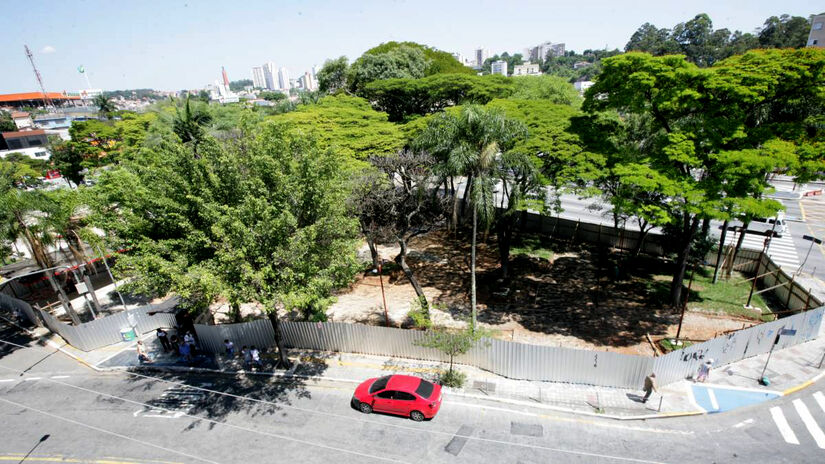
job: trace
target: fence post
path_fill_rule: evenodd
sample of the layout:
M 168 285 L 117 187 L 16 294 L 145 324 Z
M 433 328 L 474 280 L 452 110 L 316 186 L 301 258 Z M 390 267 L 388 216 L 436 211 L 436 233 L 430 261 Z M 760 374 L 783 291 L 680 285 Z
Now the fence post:
M 791 309 L 790 305 L 791 299 L 793 295 L 793 288 L 795 279 L 795 275 L 796 274 L 792 275 L 790 283 L 788 287 L 788 294 L 786 302 L 786 309 L 790 310 Z

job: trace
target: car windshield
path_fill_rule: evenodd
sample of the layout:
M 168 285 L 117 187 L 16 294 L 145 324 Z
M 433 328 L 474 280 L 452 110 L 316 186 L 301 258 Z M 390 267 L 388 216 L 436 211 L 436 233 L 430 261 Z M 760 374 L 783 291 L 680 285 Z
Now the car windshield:
M 373 383 L 369 389 L 369 393 L 372 394 L 385 388 L 386 388 L 388 382 L 391 376 L 385 376 L 377 379 Z
M 433 384 L 427 381 L 422 379 L 418 387 L 416 388 L 415 393 L 421 397 L 426 399 L 430 397 L 432 393 L 434 388 Z

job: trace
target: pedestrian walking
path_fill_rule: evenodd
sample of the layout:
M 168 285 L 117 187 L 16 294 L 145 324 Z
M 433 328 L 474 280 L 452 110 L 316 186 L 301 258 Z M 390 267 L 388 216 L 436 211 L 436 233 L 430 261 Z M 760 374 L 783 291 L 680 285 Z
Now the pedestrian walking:
M 704 383 L 707 379 L 711 368 L 713 363 L 713 359 L 710 359 L 701 365 L 700 365 L 695 381 Z
M 139 340 L 136 348 L 138 356 L 138 360 L 140 364 L 149 363 L 154 362 L 149 357 L 146 352 L 143 343 Z
M 260 368 L 264 368 L 260 357 L 260 353 L 258 349 L 254 346 L 252 346 L 250 350 L 250 355 L 254 364 Z
M 644 385 L 644 390 L 645 394 L 642 400 L 642 403 L 646 403 L 648 399 L 652 393 L 654 391 L 658 392 L 655 373 L 651 373 L 650 375 L 645 378 Z
M 229 359 L 234 358 L 235 352 L 235 348 L 233 342 L 225 338 L 224 343 L 226 354 L 226 355 Z
M 191 350 L 191 346 L 187 343 L 182 343 L 179 348 L 179 352 L 182 360 L 187 362 L 191 362 L 192 361 Z
M 171 344 L 169 340 L 169 337 L 167 332 L 161 328 L 158 328 L 156 334 L 156 335 L 162 346 L 165 353 L 171 349 Z
M 244 345 L 242 348 L 241 352 L 243 359 L 243 363 L 244 369 L 249 369 L 251 366 L 252 360 L 252 356 L 249 349 Z

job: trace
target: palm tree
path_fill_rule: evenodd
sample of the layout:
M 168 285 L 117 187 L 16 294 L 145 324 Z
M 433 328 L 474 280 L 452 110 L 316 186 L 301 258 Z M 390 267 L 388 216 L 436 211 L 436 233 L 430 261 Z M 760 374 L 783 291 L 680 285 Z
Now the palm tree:
M 457 115 L 444 113 L 429 124 L 416 141 L 419 147 L 434 153 L 442 154 L 443 172 L 453 175 L 464 175 L 467 179 L 467 187 L 464 193 L 471 203 L 472 209 L 471 279 L 471 327 L 475 332 L 477 319 L 476 282 L 476 243 L 479 221 L 487 231 L 494 220 L 495 213 L 494 188 L 497 180 L 503 177 L 502 170 L 503 164 L 499 162 L 500 154 L 509 150 L 518 141 L 526 137 L 527 131 L 523 124 L 515 120 L 507 118 L 503 113 L 494 109 L 486 109 L 477 105 L 468 105 Z M 457 215 L 457 197 L 454 203 L 454 216 Z
M 209 113 L 198 107 L 192 109 L 189 96 L 188 95 L 182 113 L 180 108 L 176 107 L 176 114 L 173 121 L 173 130 L 183 143 L 193 142 L 193 147 L 197 157 L 197 146 L 205 134 L 203 127 L 210 123 L 212 119 Z
M 102 94 L 100 94 L 95 97 L 93 101 L 94 105 L 98 107 L 99 112 L 104 115 L 108 119 L 110 119 L 112 113 L 114 113 L 117 109 L 113 102 L 109 98 Z

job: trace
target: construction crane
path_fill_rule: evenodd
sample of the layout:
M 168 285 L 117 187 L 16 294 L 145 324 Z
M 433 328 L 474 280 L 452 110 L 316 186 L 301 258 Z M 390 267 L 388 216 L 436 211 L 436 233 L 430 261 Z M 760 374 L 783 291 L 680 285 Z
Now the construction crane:
M 42 78 L 35 64 L 32 53 L 27 45 L 24 45 L 25 52 L 32 66 L 34 72 L 42 93 L 44 102 L 47 107 L 55 107 L 51 99 L 46 92 L 45 87 L 43 83 Z

